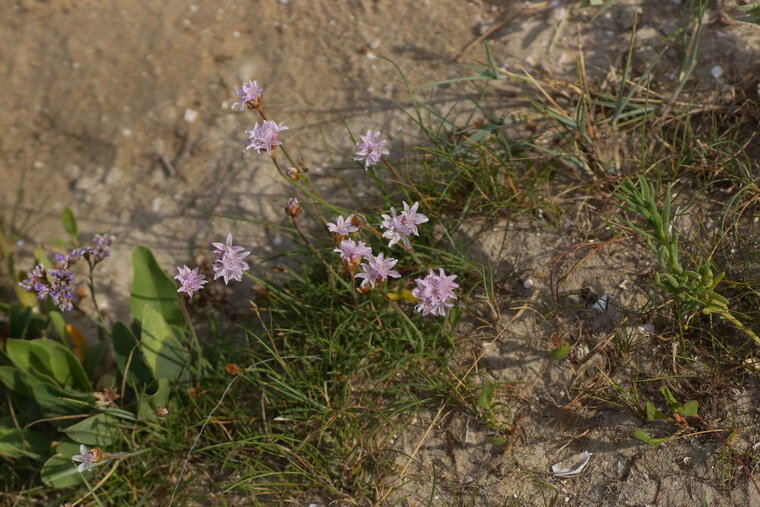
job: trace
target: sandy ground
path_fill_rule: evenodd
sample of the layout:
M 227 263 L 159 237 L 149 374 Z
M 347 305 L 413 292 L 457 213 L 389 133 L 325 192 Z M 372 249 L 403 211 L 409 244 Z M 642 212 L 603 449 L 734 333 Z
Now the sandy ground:
M 640 73 L 683 23 L 685 7 L 676 1 L 637 9 L 633 2 L 620 2 L 594 19 L 575 2 L 326 0 L 124 1 L 120 2 L 8 0 L 0 20 L 0 216 L 26 235 L 26 245 L 63 236 L 57 217 L 66 205 L 74 210 L 84 235 L 104 231 L 118 235 L 112 259 L 100 267 L 100 286 L 114 316 L 123 317 L 131 274 L 127 268 L 131 249 L 139 244 L 151 247 L 166 270 L 187 262 L 232 230 L 258 261 L 284 247 L 275 228 L 235 223 L 212 214 L 283 223 L 282 207 L 289 194 L 267 157 L 243 153 L 244 132 L 257 119 L 252 112 L 231 110 L 240 81 L 256 79 L 265 89 L 265 105 L 270 118 L 289 126 L 282 139 L 308 167 L 318 186 L 330 188 L 333 166 L 362 173 L 351 161 L 354 149 L 343 122 L 357 135 L 367 129 L 380 130 L 392 141 L 393 156 L 400 157 L 417 134 L 393 104 L 407 101 L 401 77 L 385 57 L 392 59 L 407 75 L 412 86 L 474 73 L 468 65 L 481 66 L 484 54 L 478 40 L 489 40 L 497 64 L 507 70 L 566 76 L 574 74 L 578 54 L 583 52 L 590 77 L 601 77 L 621 63 L 635 22 L 637 38 L 635 68 Z M 560 482 L 563 502 L 575 505 L 619 505 L 716 503 L 759 504 L 748 486 L 737 500 L 725 491 L 699 489 L 713 462 L 695 456 L 693 466 L 674 465 L 671 450 L 644 450 L 618 430 L 637 423 L 615 413 L 589 445 L 578 442 L 559 451 L 570 430 L 539 446 L 529 439 L 515 446 L 515 460 L 503 468 L 481 441 L 486 432 L 463 433 L 464 455 L 440 456 L 430 451 L 414 473 L 430 473 L 429 463 L 439 458 L 452 483 L 473 488 L 478 505 L 543 503 L 531 477 L 546 478 L 549 461 L 584 447 L 597 454 L 582 488 L 576 480 Z M 711 11 L 703 34 L 701 55 L 695 74 L 704 88 L 733 94 L 738 87 L 756 90 L 760 40 L 756 27 L 731 22 L 722 13 L 736 13 L 728 3 Z M 569 372 L 555 371 L 546 378 L 545 358 L 527 342 L 520 353 L 499 342 L 489 346 L 485 363 L 497 379 L 537 377 L 543 397 L 569 382 Z M 630 474 L 630 460 L 642 453 L 664 463 L 689 485 L 683 495 L 665 500 L 656 481 L 645 474 Z M 666 52 L 660 65 L 662 79 L 675 79 L 681 54 L 675 49 Z M 560 408 L 552 408 L 539 423 L 564 431 Z M 453 100 L 475 90 L 464 87 L 439 92 L 440 100 Z M 488 366 L 491 355 L 512 357 L 513 369 Z M 571 430 L 577 435 L 598 423 L 591 419 Z M 522 470 L 520 487 L 514 485 L 515 470 Z M 400 445 L 411 445 L 416 435 L 410 433 Z M 672 495 L 682 487 L 675 483 L 666 488 Z M 447 419 L 439 424 L 465 424 Z

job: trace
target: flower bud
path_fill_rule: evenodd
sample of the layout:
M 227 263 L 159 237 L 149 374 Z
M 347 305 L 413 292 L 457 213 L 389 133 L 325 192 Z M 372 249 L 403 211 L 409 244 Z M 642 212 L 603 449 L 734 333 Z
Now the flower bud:
M 160 418 L 164 418 L 168 416 L 169 412 L 167 408 L 162 406 L 158 406 L 160 407 L 156 407 L 155 412 L 154 410 L 155 415 L 159 417 Z
M 295 198 L 292 197 L 288 200 L 286 208 L 286 212 L 289 216 L 293 218 L 297 218 L 302 213 L 303 209 L 299 201 Z
M 233 376 L 242 373 L 243 370 L 237 365 L 233 363 L 228 363 L 225 368 L 228 374 L 233 375 Z
M 296 181 L 300 178 L 301 172 L 297 167 L 293 166 L 292 166 L 285 170 L 287 176 L 291 179 L 291 180 Z
M 102 450 L 99 448 L 95 448 L 90 451 L 90 453 L 92 456 L 92 462 L 95 463 L 99 463 L 104 457 Z

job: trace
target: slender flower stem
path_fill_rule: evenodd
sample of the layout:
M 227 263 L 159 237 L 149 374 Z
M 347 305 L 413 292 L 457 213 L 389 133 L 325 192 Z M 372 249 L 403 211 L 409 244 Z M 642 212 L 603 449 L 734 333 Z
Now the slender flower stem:
M 94 284 L 93 270 L 94 266 L 93 262 L 88 259 L 88 265 L 89 271 L 87 283 L 92 301 L 97 317 L 98 323 L 98 333 L 99 341 L 102 343 L 109 334 L 105 328 L 105 320 L 97 302 Z
M 197 360 L 196 369 L 196 375 L 201 376 L 202 364 L 202 353 L 200 343 L 188 311 L 185 304 L 185 300 L 189 298 L 185 295 L 180 295 L 177 300 L 183 314 L 185 321 L 189 328 L 193 339 L 194 348 L 196 349 Z
M 391 305 L 404 319 L 415 331 L 419 338 L 424 340 L 424 337 L 413 321 L 411 319 L 403 310 L 396 301 L 391 298 L 381 289 L 378 286 L 377 289 L 380 293 Z

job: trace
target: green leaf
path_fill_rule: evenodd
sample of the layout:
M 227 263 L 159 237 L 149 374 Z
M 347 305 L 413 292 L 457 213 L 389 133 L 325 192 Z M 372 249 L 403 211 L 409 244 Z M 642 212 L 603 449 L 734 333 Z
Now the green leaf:
M 489 379 L 485 379 L 479 397 L 479 404 L 481 408 L 487 411 L 491 410 L 492 406 L 492 402 L 495 390 L 494 385 Z
M 560 346 L 553 349 L 550 353 L 551 357 L 556 360 L 563 360 L 567 358 L 569 354 L 571 347 L 569 343 L 565 343 Z
M 38 431 L 21 429 L 16 427 L 13 421 L 9 416 L 0 420 L 0 457 L 11 458 L 19 458 L 24 457 L 34 459 L 39 459 L 48 453 L 52 439 L 46 434 Z
M 144 307 L 149 306 L 158 312 L 167 323 L 178 325 L 182 325 L 184 321 L 182 313 L 177 302 L 177 285 L 162 271 L 149 248 L 139 246 L 134 249 L 132 254 L 133 274 L 133 279 L 130 298 L 130 309 L 134 318 L 139 321 L 144 313 Z
M 677 409 L 676 412 L 683 417 L 693 417 L 697 415 L 698 411 L 698 401 L 694 400 L 690 400 Z
M 35 340 L 8 339 L 6 343 L 6 354 L 16 367 L 21 371 L 30 373 L 39 380 L 45 382 L 56 383 L 53 374 L 50 357 L 47 349 Z
M 121 374 L 127 376 L 127 383 L 133 385 L 142 386 L 151 382 L 153 378 L 151 371 L 146 364 L 138 342 L 134 335 L 128 327 L 121 322 L 117 322 L 113 327 L 111 332 L 115 359 L 118 368 Z
M 14 338 L 23 339 L 26 337 L 28 327 L 31 319 L 32 311 L 32 307 L 27 307 L 22 310 L 20 307 L 14 304 L 10 306 L 10 310 L 8 330 L 9 336 Z
M 34 398 L 33 390 L 32 389 L 33 385 L 41 381 L 30 374 L 22 371 L 15 367 L 9 366 L 0 366 L 0 381 L 9 389 L 16 393 L 29 398 Z
M 62 224 L 64 229 L 71 239 L 74 245 L 78 245 L 78 240 L 77 233 L 78 233 L 76 220 L 73 213 L 70 208 L 66 207 L 62 212 L 61 217 Z
M 166 407 L 168 403 L 170 391 L 170 386 L 168 378 L 160 378 L 158 381 L 157 388 L 153 394 L 145 394 L 139 403 L 138 414 L 140 419 L 156 423 L 159 422 L 159 418 L 155 413 L 156 407 Z
M 646 407 L 647 421 L 652 422 L 658 420 L 671 420 L 671 418 L 657 409 L 652 402 L 646 402 Z
M 8 355 L 15 365 L 23 371 L 28 369 L 35 370 L 45 375 L 53 378 L 60 387 L 77 389 L 84 392 L 91 392 L 92 388 L 88 378 L 80 364 L 70 351 L 58 342 L 48 339 L 22 340 L 8 339 L 7 348 Z
M 657 446 L 661 444 L 665 443 L 674 437 L 658 438 L 654 438 L 650 437 L 647 433 L 640 429 L 636 429 L 634 432 L 634 437 L 639 440 L 649 445 L 653 446 Z
M 73 395 L 47 383 L 40 382 L 36 384 L 32 385 L 32 393 L 35 400 L 39 405 L 43 415 L 47 418 L 54 418 L 62 416 L 82 414 L 83 410 L 87 410 L 87 408 L 82 406 L 81 401 L 92 401 L 92 396 L 88 395 Z M 74 421 L 70 419 L 53 421 L 54 425 L 67 426 Z
M 66 323 L 61 313 L 56 311 L 52 311 L 48 313 L 48 315 L 53 327 L 59 336 L 66 347 L 71 351 L 72 349 L 72 344 L 71 339 L 68 332 L 66 328 Z
M 738 17 L 737 20 L 756 24 L 760 24 L 760 3 L 756 2 L 751 4 L 740 6 L 738 6 L 738 9 L 748 14 L 748 16 Z
M 499 436 L 495 437 L 491 437 L 487 438 L 487 441 L 493 445 L 498 446 L 504 445 L 505 444 L 507 439 L 503 436 Z
M 116 419 L 110 415 L 104 414 L 97 414 L 68 427 L 64 431 L 69 438 L 78 443 L 95 446 L 108 446 L 114 443 L 119 437 L 119 432 Z
M 660 390 L 661 393 L 670 407 L 671 411 L 676 411 L 681 405 L 675 398 L 666 386 L 662 386 Z
M 82 478 L 76 467 L 77 465 L 70 457 L 80 454 L 79 444 L 72 442 L 61 442 L 56 449 L 56 454 L 49 458 L 43 466 L 40 473 L 43 483 L 49 487 L 58 488 L 62 488 L 79 484 L 82 482 Z M 82 472 L 86 474 L 90 472 Z
M 152 305 L 145 305 L 142 317 L 141 348 L 145 361 L 155 378 L 167 377 L 171 382 L 186 381 L 189 377 L 189 372 L 185 366 L 190 356 L 174 335 L 174 331 L 164 319 L 160 313 L 154 309 Z

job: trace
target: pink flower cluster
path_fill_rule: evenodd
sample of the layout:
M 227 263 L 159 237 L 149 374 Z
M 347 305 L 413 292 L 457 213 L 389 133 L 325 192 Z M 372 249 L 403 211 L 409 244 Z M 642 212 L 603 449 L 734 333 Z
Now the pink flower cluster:
M 348 272 L 356 278 L 362 279 L 360 287 L 366 290 L 377 287 L 389 278 L 400 278 L 401 274 L 394 269 L 399 260 L 390 257 L 386 258 L 384 254 L 373 255 L 372 250 L 362 242 L 343 238 L 350 234 L 358 232 L 359 228 L 353 225 L 352 215 L 346 219 L 339 215 L 333 223 L 327 223 L 328 232 L 332 232 L 338 245 L 333 251 L 339 254 Z M 435 315 L 444 316 L 448 308 L 453 306 L 452 300 L 457 298 L 453 290 L 459 287 L 454 281 L 456 275 L 447 276 L 443 269 L 439 269 L 439 274 L 434 274 L 433 270 L 423 278 L 415 280 L 417 286 L 411 293 L 418 301 L 415 309 L 425 315 Z M 381 227 L 386 229 L 382 236 L 390 240 L 389 247 L 400 242 L 410 250 L 411 246 L 409 239 L 411 235 L 419 236 L 417 226 L 428 221 L 428 217 L 418 212 L 419 203 L 415 202 L 411 207 L 403 201 L 403 211 L 398 215 L 393 207 L 390 211 L 390 215 L 383 214 Z M 355 274 L 359 266 L 362 270 Z
M 254 125 L 253 129 L 245 131 L 249 136 L 247 141 L 248 143 L 244 151 L 251 149 L 256 149 L 258 154 L 264 149 L 271 157 L 273 147 L 282 145 L 282 143 L 278 138 L 279 132 L 289 129 L 282 122 L 278 125 L 275 121 L 263 121 L 260 127 L 258 122 Z
M 242 247 L 232 245 L 233 237 L 229 232 L 225 243 L 216 242 L 211 244 L 214 248 L 215 259 L 212 266 L 214 273 L 214 279 L 223 278 L 226 285 L 231 280 L 242 281 L 243 272 L 249 269 L 249 265 L 244 260 L 251 252 L 246 250 Z M 192 297 L 196 292 L 202 290 L 203 286 L 208 283 L 204 274 L 199 273 L 199 268 L 190 269 L 186 266 L 177 267 L 178 273 L 174 278 L 180 282 L 180 288 L 176 291 L 186 293 L 188 297 Z
M 453 281 L 458 277 L 454 275 L 447 276 L 441 267 L 438 275 L 434 274 L 432 268 L 426 278 L 414 280 L 417 286 L 411 293 L 419 302 L 415 308 L 425 316 L 430 314 L 435 315 L 444 316 L 447 309 L 453 306 L 453 303 L 448 300 L 453 299 L 458 299 L 453 290 L 460 286 Z
M 404 209 L 398 216 L 393 206 L 390 211 L 390 215 L 382 214 L 383 221 L 381 227 L 386 229 L 382 236 L 390 240 L 388 247 L 400 242 L 409 249 L 411 246 L 408 238 L 413 234 L 419 236 L 417 225 L 428 222 L 428 217 L 417 212 L 420 203 L 416 202 L 410 207 L 406 202 L 402 202 Z
M 365 165 L 365 169 L 377 164 L 381 160 L 382 156 L 390 153 L 386 148 L 387 141 L 380 139 L 381 133 L 368 130 L 366 135 L 359 135 L 362 142 L 357 144 L 358 148 L 354 160 L 359 161 L 363 161 Z

